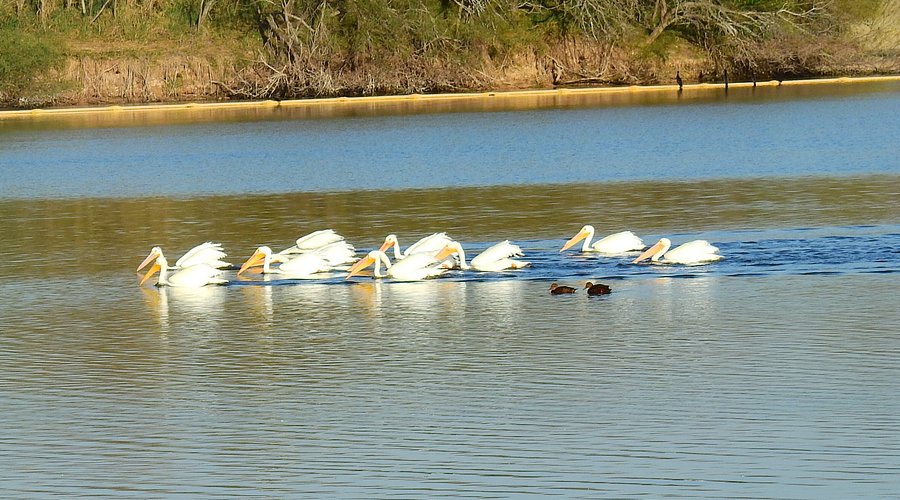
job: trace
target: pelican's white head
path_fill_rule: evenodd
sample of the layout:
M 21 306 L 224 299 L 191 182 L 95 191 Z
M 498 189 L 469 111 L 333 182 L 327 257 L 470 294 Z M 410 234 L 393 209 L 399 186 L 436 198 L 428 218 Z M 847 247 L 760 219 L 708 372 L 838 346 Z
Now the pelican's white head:
M 560 252 L 564 251 L 570 248 L 583 239 L 588 237 L 592 237 L 595 231 L 594 227 L 591 225 L 584 225 L 578 233 L 565 243 Z
M 393 246 L 399 246 L 398 239 L 396 234 L 390 234 L 385 237 L 384 242 L 378 250 L 384 253 L 388 249 Z
M 270 247 L 266 246 L 259 246 L 252 256 L 243 264 L 237 274 L 239 275 L 248 269 L 254 267 L 263 266 L 265 271 L 268 271 L 268 266 L 272 260 L 272 251 Z
M 163 256 L 162 249 L 158 246 L 153 247 L 148 255 L 137 268 L 137 271 L 139 271 L 151 262 L 152 262 L 159 257 Z
M 462 269 L 468 269 L 469 267 L 466 261 L 465 253 L 460 243 L 454 240 L 449 243 L 435 255 L 435 259 L 438 261 L 442 261 L 451 255 L 456 254 L 460 261 L 459 266 Z

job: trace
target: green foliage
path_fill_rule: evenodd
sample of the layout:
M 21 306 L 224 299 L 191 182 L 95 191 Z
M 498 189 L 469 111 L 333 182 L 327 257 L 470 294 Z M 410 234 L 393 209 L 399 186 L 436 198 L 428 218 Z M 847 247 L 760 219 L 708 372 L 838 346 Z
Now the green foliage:
M 868 19 L 874 16 L 885 0 L 833 0 L 831 7 L 832 11 L 836 13 L 841 18 L 851 22 Z
M 231 30 L 251 30 L 256 31 L 256 27 L 258 23 L 258 7 L 257 2 L 249 0 L 217 0 L 212 10 L 209 21 L 210 26 Z
M 4 40 L 4 46 L 0 53 L 0 93 L 15 95 L 32 88 L 39 74 L 58 67 L 63 61 L 61 46 L 55 39 L 45 34 L 34 33 L 22 30 L 14 25 L 0 26 L 0 40 Z
M 182 31 L 189 27 L 195 26 L 199 15 L 199 2 L 196 0 L 171 0 L 165 3 L 164 15 L 165 25 L 167 30 L 175 32 Z
M 666 32 L 651 43 L 643 47 L 639 55 L 642 58 L 655 58 L 663 61 L 667 59 L 670 49 L 680 38 L 673 32 Z
M 766 11 L 773 11 L 785 6 L 786 2 L 783 0 L 732 0 L 732 6 L 738 9 L 743 10 Z

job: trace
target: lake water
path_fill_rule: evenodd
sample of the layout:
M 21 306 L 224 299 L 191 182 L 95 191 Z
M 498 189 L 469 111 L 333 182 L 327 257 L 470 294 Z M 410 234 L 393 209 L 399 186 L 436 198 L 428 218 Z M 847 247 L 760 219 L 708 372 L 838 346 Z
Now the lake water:
M 0 120 L 0 494 L 12 498 L 57 496 L 140 497 L 512 497 L 896 498 L 900 493 L 900 127 L 900 83 L 630 95 L 541 98 L 433 107 L 404 103 L 356 108 L 147 113 Z M 296 237 L 323 227 L 337 230 L 364 252 L 395 232 L 404 246 L 433 231 L 448 231 L 472 255 L 496 241 L 512 239 L 534 266 L 506 273 L 452 272 L 448 277 L 414 284 L 356 279 L 268 280 L 226 272 L 230 285 L 196 290 L 140 286 L 134 268 L 155 244 L 172 259 L 202 241 L 220 241 L 237 264 L 261 244 L 287 248 Z M 676 242 L 706 238 L 722 249 L 723 262 L 689 267 L 631 265 L 628 258 L 559 253 L 562 243 L 589 222 L 604 234 L 630 228 L 651 244 L 664 235 Z M 598 298 L 548 295 L 551 281 L 581 287 L 586 280 L 608 283 L 614 293 Z

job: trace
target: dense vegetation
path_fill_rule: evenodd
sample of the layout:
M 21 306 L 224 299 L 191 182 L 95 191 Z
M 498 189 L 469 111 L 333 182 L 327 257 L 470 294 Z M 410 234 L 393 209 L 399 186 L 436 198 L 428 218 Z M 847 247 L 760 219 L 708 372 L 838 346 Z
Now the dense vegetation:
M 897 47 L 876 53 L 859 42 L 858 27 L 900 6 L 899 0 L 4 0 L 0 5 L 0 98 L 7 102 L 42 95 L 60 95 L 61 81 L 81 90 L 69 96 L 68 100 L 152 100 L 178 98 L 192 80 L 204 80 L 192 93 L 236 97 L 285 97 L 450 91 L 468 89 L 526 87 L 584 83 L 649 83 L 672 80 L 676 68 L 693 80 L 714 79 L 725 68 L 736 78 L 767 78 L 861 72 L 896 71 Z

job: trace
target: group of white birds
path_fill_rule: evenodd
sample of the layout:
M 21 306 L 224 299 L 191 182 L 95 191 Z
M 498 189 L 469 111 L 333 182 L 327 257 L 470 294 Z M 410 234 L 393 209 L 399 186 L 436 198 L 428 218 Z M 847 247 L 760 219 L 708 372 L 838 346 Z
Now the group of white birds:
M 260 246 L 241 266 L 237 274 L 241 275 L 252 268 L 260 267 L 263 274 L 279 274 L 287 278 L 311 278 L 322 273 L 347 272 L 346 279 L 360 274 L 367 268 L 374 265 L 373 277 L 400 281 L 416 281 L 437 277 L 453 269 L 493 272 L 527 267 L 531 263 L 514 259 L 523 256 L 522 248 L 506 240 L 491 246 L 467 262 L 465 251 L 460 243 L 448 237 L 446 233 L 436 233 L 421 239 L 402 252 L 397 236 L 393 234 L 388 235 L 379 249 L 370 251 L 365 257 L 359 259 L 353 246 L 333 230 L 327 229 L 311 233 L 296 240 L 294 245 L 275 254 L 269 246 Z M 594 252 L 611 256 L 642 252 L 631 262 L 638 263 L 648 259 L 653 263 L 694 265 L 721 260 L 718 249 L 705 240 L 690 241 L 670 250 L 671 240 L 663 238 L 649 248 L 631 230 L 612 234 L 591 244 L 595 231 L 591 225 L 585 225 L 577 234 L 566 242 L 560 252 L 567 250 L 583 240 L 581 252 Z M 192 248 L 170 267 L 160 247 L 153 247 L 150 253 L 138 267 L 137 272 L 153 262 L 141 281 L 141 285 L 159 271 L 158 286 L 195 287 L 229 283 L 220 275 L 233 265 L 223 260 L 226 256 L 221 244 L 208 242 Z M 387 252 L 392 249 L 393 263 Z

